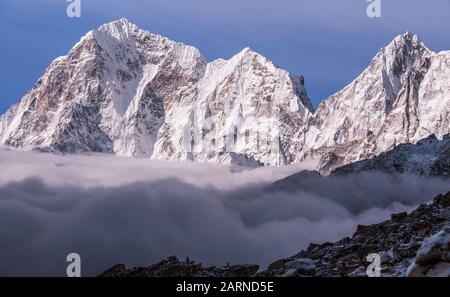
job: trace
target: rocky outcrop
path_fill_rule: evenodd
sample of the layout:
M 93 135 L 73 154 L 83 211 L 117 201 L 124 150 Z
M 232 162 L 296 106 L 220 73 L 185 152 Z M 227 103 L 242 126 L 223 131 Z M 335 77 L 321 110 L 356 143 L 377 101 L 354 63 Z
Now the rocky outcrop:
M 238 265 L 232 266 L 228 265 L 223 267 L 203 267 L 202 264 L 191 261 L 187 259 L 183 262 L 172 256 L 158 263 L 145 268 L 146 267 L 139 267 L 128 269 L 122 264 L 116 265 L 99 275 L 101 277 L 251 277 L 258 271 L 259 267 L 256 265 Z
M 101 276 L 123 277 L 130 276 L 150 277 L 157 276 L 201 276 L 224 277 L 230 276 L 259 277 L 364 277 L 368 266 L 367 255 L 377 253 L 381 261 L 381 276 L 387 277 L 420 276 L 450 276 L 450 192 L 445 195 L 440 195 L 434 198 L 432 203 L 421 205 L 409 214 L 405 212 L 391 215 L 391 220 L 368 226 L 359 225 L 356 231 L 352 236 L 333 243 L 310 244 L 308 248 L 291 257 L 274 261 L 266 270 L 257 272 L 259 267 L 255 265 L 244 265 L 204 268 L 201 264 L 189 261 L 180 262 L 175 256 L 147 268 L 140 268 L 126 269 L 124 265 L 117 265 L 104 272 Z

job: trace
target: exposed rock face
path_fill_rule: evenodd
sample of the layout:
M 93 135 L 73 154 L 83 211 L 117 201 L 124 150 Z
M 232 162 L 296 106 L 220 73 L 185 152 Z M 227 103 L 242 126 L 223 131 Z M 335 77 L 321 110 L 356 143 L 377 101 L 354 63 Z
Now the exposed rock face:
M 123 264 L 116 265 L 102 273 L 99 277 L 251 277 L 257 272 L 259 267 L 256 265 L 241 265 L 221 267 L 214 267 L 204 268 L 202 264 L 193 262 L 188 259 L 184 262 L 179 261 L 176 257 L 169 257 L 169 258 L 146 268 L 142 267 L 127 269 Z
M 433 135 L 414 144 L 401 144 L 392 150 L 382 153 L 378 156 L 370 159 L 356 162 L 336 169 L 332 174 L 336 175 L 343 174 L 350 174 L 363 171 L 379 171 L 389 173 L 407 173 L 425 176 L 441 176 L 446 177 L 450 176 L 450 134 L 446 134 L 440 141 Z
M 292 76 L 284 70 L 278 68 L 261 55 L 246 49 L 229 60 L 218 60 L 208 64 L 197 49 L 142 30 L 122 18 L 90 32 L 65 56 L 56 59 L 48 68 L 33 88 L 0 119 L 0 142 L 14 148 L 26 150 L 35 149 L 67 153 L 86 152 L 114 153 L 119 155 L 182 160 L 186 159 L 227 163 L 239 162 L 252 165 L 259 164 L 278 165 L 287 163 L 285 155 L 291 138 L 311 113 L 312 107 L 303 84 L 303 78 Z
M 434 133 L 439 140 L 450 131 L 450 52 L 435 53 L 429 50 L 416 35 L 408 34 L 397 36 L 393 42 L 379 52 L 365 71 L 349 85 L 320 104 L 313 117 L 309 118 L 307 123 L 299 132 L 296 138 L 305 140 L 299 143 L 297 159 L 300 160 L 311 157 L 320 161 L 319 170 L 326 173 L 343 165 L 373 157 L 402 143 L 414 143 Z

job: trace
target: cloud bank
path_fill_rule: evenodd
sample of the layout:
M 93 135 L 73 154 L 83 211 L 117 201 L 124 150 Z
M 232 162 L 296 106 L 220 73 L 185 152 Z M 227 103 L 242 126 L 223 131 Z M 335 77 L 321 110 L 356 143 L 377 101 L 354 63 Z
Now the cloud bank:
M 399 175 L 393 176 L 381 174 L 359 174 L 352 177 L 324 178 L 313 175 L 300 175 L 272 186 L 273 181 L 286 177 L 308 165 L 282 168 L 265 168 L 249 171 L 233 172 L 225 167 L 190 163 L 174 163 L 103 156 L 58 156 L 43 154 L 10 152 L 3 150 L 0 154 L 0 276 L 65 276 L 66 255 L 73 252 L 81 254 L 83 276 L 96 275 L 115 264 L 123 263 L 129 266 L 147 266 L 168 256 L 188 257 L 209 265 L 223 265 L 227 263 L 254 263 L 264 266 L 279 258 L 293 255 L 312 242 L 333 241 L 352 234 L 357 224 L 367 224 L 384 220 L 393 212 L 410 209 L 433 198 L 435 194 L 449 190 L 448 181 Z

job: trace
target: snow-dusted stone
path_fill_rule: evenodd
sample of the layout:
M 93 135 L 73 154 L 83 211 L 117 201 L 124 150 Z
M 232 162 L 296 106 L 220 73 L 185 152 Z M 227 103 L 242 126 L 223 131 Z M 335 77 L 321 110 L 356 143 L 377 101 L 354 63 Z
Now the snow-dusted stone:
M 432 264 L 443 261 L 444 262 L 450 262 L 450 226 L 449 228 L 436 234 L 432 236 L 424 242 L 418 252 L 415 260 L 416 264 L 421 265 L 427 265 Z
M 360 266 L 352 272 L 347 275 L 350 277 L 367 277 L 367 268 L 363 266 Z
M 416 257 L 410 266 L 407 271 L 407 276 L 413 277 L 428 276 L 450 276 L 450 227 L 447 227 L 442 231 L 428 238 L 422 245 L 418 251 Z
M 300 274 L 298 270 L 299 269 L 292 269 L 293 268 L 286 270 L 286 272 L 281 276 L 284 277 L 296 277 L 300 276 Z
M 450 277 L 450 263 L 448 262 L 441 262 L 436 265 L 428 271 L 427 276 L 430 277 Z
M 286 263 L 285 266 L 289 269 L 294 269 L 298 270 L 300 274 L 309 275 L 314 275 L 316 271 L 315 262 L 310 259 L 304 259 L 300 258 Z

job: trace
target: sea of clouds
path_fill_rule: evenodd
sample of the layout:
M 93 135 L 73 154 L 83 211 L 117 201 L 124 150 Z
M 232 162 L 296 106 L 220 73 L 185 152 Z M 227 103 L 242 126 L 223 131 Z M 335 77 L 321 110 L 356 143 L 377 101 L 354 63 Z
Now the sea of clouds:
M 115 264 L 124 263 L 129 267 L 150 265 L 168 256 L 175 255 L 182 259 L 186 257 L 210 265 L 221 265 L 237 263 L 259 264 L 263 268 L 274 260 L 295 254 L 312 242 L 316 243 L 338 240 L 353 233 L 358 224 L 370 224 L 387 219 L 391 213 L 411 209 L 432 199 L 436 194 L 450 190 L 448 180 L 376 173 L 365 173 L 347 177 L 322 177 L 312 174 L 300 174 L 280 183 L 272 183 L 312 166 L 306 163 L 294 166 L 237 171 L 224 166 L 115 157 L 102 155 L 86 156 L 64 156 L 47 154 L 15 152 L 0 148 L 0 276 L 65 276 L 66 256 L 74 252 L 81 255 L 83 276 L 94 276 Z

